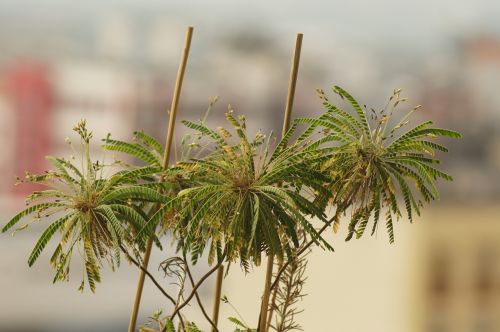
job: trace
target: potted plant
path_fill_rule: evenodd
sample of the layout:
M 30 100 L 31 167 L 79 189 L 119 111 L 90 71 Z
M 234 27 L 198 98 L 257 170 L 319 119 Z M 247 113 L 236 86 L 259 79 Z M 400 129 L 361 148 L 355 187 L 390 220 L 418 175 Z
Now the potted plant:
M 91 159 L 89 146 L 92 135 L 83 120 L 74 129 L 81 137 L 82 160 L 48 157 L 56 169 L 40 175 L 28 174 L 23 182 L 40 183 L 48 188 L 27 197 L 28 207 L 13 217 L 3 228 L 3 232 L 10 230 L 26 217 L 32 218 L 21 229 L 40 219 L 57 217 L 44 231 L 28 260 L 31 267 L 55 233 L 60 232 L 60 240 L 50 260 L 56 271 L 55 280 L 68 280 L 71 256 L 78 249 L 87 275 L 78 289 L 83 290 L 86 284 L 95 292 L 95 283 L 100 281 L 100 269 L 105 261 L 114 269 L 120 264 L 122 255 L 141 270 L 142 279 L 146 275 L 172 304 L 171 311 L 164 315 L 160 312 L 154 313 L 148 326 L 140 327 L 144 331 L 200 331 L 199 327 L 182 314 L 186 305 L 194 298 L 213 331 L 218 331 L 218 304 L 231 302 L 220 293 L 225 265 L 227 274 L 231 265 L 236 262 L 247 272 L 267 258 L 267 269 L 260 314 L 256 325 L 246 323 L 241 317 L 230 317 L 237 331 L 289 331 L 299 329 L 297 301 L 303 296 L 302 287 L 306 278 L 307 255 L 313 246 L 332 251 L 332 246 L 321 236 L 329 227 L 337 232 L 342 221 L 348 224 L 346 241 L 363 236 L 368 226 L 374 235 L 383 217 L 390 243 L 394 241 L 393 222 L 405 215 L 410 222 L 426 203 L 438 198 L 436 179 L 452 180 L 451 176 L 435 167 L 439 162 L 436 152 L 447 152 L 447 148 L 434 140 L 439 137 L 460 138 L 460 133 L 433 127 L 429 120 L 408 129 L 410 117 L 419 107 L 415 107 L 400 115 L 399 110 L 406 101 L 396 89 L 383 110 L 362 107 L 345 89 L 335 85 L 332 90 L 348 107 L 336 105 L 321 89 L 317 92 L 325 110 L 316 117 L 296 118 L 289 127 L 295 80 L 298 66 L 293 66 L 283 133 L 280 139 L 258 132 L 254 136 L 247 132 L 246 118 L 229 108 L 225 115 L 228 126 L 208 127 L 204 119 L 197 122 L 182 121 L 193 133 L 183 138 L 181 157 L 172 167 L 168 165 L 180 85 L 175 94 L 165 146 L 146 133 L 136 131 L 132 142 L 104 138 L 103 149 L 127 154 L 141 161 L 141 165 L 130 165 L 118 160 L 108 163 Z M 169 294 L 148 270 L 149 254 L 154 243 L 161 248 L 166 234 L 173 238 L 173 249 L 159 267 L 179 285 L 177 294 Z M 197 289 L 217 270 L 218 274 L 213 315 L 209 315 Z M 191 268 L 205 253 L 210 267 L 199 280 L 195 280 Z M 138 308 L 142 286 L 140 281 L 134 308 Z M 182 79 L 185 62 L 183 57 L 179 73 Z M 133 314 L 130 326 L 134 331 L 135 319 Z

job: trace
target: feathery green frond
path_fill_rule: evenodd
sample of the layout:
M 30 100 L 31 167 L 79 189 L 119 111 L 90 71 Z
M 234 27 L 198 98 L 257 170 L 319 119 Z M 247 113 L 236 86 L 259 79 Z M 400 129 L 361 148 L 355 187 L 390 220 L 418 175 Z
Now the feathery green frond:
M 331 204 L 338 209 L 335 221 L 342 212 L 351 211 L 347 240 L 351 239 L 355 233 L 357 238 L 362 237 L 371 215 L 374 221 L 372 233 L 376 230 L 381 210 L 386 208 L 386 226 L 390 242 L 394 241 L 393 221 L 402 215 L 397 198 L 398 194 L 402 198 L 408 219 L 412 222 L 414 209 L 419 215 L 419 200 L 429 202 L 439 197 L 435 182 L 440 178 L 450 181 L 452 177 L 433 166 L 440 161 L 435 158 L 436 152 L 448 152 L 447 148 L 431 140 L 440 137 L 458 138 L 462 136 L 456 131 L 432 127 L 432 121 L 426 121 L 405 132 L 404 127 L 408 125 L 408 118 L 418 107 L 413 108 L 406 114 L 401 114 L 401 120 L 390 129 L 399 107 L 407 99 L 400 97 L 400 90 L 395 90 L 386 107 L 379 112 L 363 110 L 358 102 L 347 91 L 335 85 L 332 90 L 352 106 L 353 112 L 346 111 L 335 105 L 327 98 L 323 91 L 319 90 L 319 95 L 326 110 L 319 118 L 299 118 L 295 122 L 309 125 L 308 132 L 312 132 L 312 128 L 322 128 L 323 140 L 319 143 L 319 147 L 330 148 L 328 157 L 320 162 L 321 169 L 330 179 L 327 186 L 332 195 Z M 370 114 L 373 121 L 367 121 Z
M 161 158 L 145 147 L 139 144 L 135 143 L 130 143 L 122 141 L 114 140 L 107 138 L 103 146 L 104 149 L 113 151 L 122 152 L 133 156 L 140 160 L 145 162 L 150 165 L 161 166 Z
M 184 122 L 186 126 L 196 131 L 211 149 L 209 154 L 202 158 L 194 159 L 178 164 L 187 179 L 186 189 L 182 190 L 173 201 L 175 233 L 179 239 L 183 239 L 182 248 L 197 257 L 209 243 L 222 243 L 228 261 L 240 260 L 241 266 L 247 266 L 248 260 L 255 264 L 260 264 L 262 254 L 269 255 L 274 254 L 280 259 L 290 256 L 294 248 L 299 246 L 297 233 L 299 229 L 306 229 L 306 234 L 323 246 L 331 248 L 317 233 L 308 218 L 318 218 L 326 223 L 323 210 L 312 202 L 321 195 L 325 195 L 323 184 L 326 179 L 318 168 L 310 167 L 325 157 L 317 149 L 308 149 L 307 141 L 297 142 L 289 142 L 298 125 L 293 125 L 274 149 L 272 154 L 267 154 L 272 148 L 263 135 L 258 133 L 253 141 L 249 139 L 246 130 L 245 118 L 241 116 L 235 117 L 231 108 L 225 116 L 233 130 L 218 127 L 219 134 L 202 123 Z M 161 217 L 160 213 L 152 222 L 156 223 Z
M 30 267 L 32 266 L 37 259 L 41 253 L 56 231 L 57 231 L 63 226 L 67 219 L 74 217 L 74 214 L 69 214 L 60 218 L 54 222 L 45 230 L 32 251 L 28 259 L 28 263 Z
M 116 167 L 119 161 L 107 166 L 91 160 L 89 144 L 93 134 L 87 130 L 84 120 L 74 127 L 80 135 L 83 153 L 82 167 L 78 168 L 71 162 L 61 158 L 47 157 L 57 170 L 38 175 L 28 174 L 24 182 L 34 182 L 43 184 L 48 190 L 34 192 L 27 199 L 28 204 L 37 203 L 29 206 L 11 219 L 1 230 L 5 232 L 13 227 L 22 219 L 30 216 L 34 219 L 48 219 L 53 215 L 58 217 L 45 230 L 36 244 L 28 260 L 28 264 L 32 266 L 48 243 L 57 232 L 61 232 L 61 238 L 50 260 L 56 271 L 55 281 L 68 279 L 72 256 L 75 250 L 81 253 L 88 286 L 94 292 L 96 283 L 100 281 L 100 269 L 105 261 L 113 268 L 119 265 L 121 245 L 127 248 L 144 248 L 146 237 L 137 236 L 147 224 L 147 217 L 142 210 L 142 205 L 152 202 L 165 202 L 167 198 L 149 187 L 148 178 L 155 182 L 155 176 L 160 171 L 159 167 L 153 166 L 121 170 L 105 178 L 104 171 L 110 166 Z M 137 148 L 131 148 L 136 155 L 155 162 L 151 156 L 155 156 L 144 148 Z M 107 139 L 108 145 L 116 144 L 109 150 L 127 150 L 130 146 Z M 145 141 L 152 145 L 151 141 L 146 135 L 138 135 Z

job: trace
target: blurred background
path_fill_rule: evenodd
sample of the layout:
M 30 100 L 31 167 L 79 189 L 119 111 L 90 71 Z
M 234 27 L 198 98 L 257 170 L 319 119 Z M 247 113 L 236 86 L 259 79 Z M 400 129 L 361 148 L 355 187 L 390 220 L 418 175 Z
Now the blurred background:
M 208 122 L 218 124 L 228 104 L 247 116 L 251 131 L 280 131 L 296 32 L 305 33 L 293 116 L 316 115 L 322 110 L 314 89 L 339 84 L 354 95 L 361 102 L 378 109 L 383 107 L 394 88 L 402 88 L 412 105 L 423 104 L 414 120 L 431 119 L 438 125 L 463 132 L 463 140 L 443 142 L 451 147 L 442 168 L 455 177 L 454 183 L 439 183 L 442 196 L 412 226 L 403 219 L 396 226 L 396 243 L 390 246 L 385 235 L 344 243 L 344 233 L 327 236 L 337 251 L 333 255 L 316 251 L 311 255 L 300 321 L 305 331 L 380 332 L 500 332 L 500 2 L 494 0 L 346 1 L 269 1 L 264 4 L 221 0 L 207 2 L 108 0 L 64 1 L 0 0 L 0 219 L 3 225 L 24 203 L 24 197 L 33 187 L 14 186 L 15 176 L 22 176 L 25 170 L 37 172 L 47 169 L 44 155 L 70 155 L 64 140 L 78 120 L 84 117 L 98 139 L 111 132 L 113 137 L 130 139 L 133 131 L 141 128 L 161 138 L 166 134 L 168 112 L 186 26 L 193 25 L 195 30 L 177 119 L 198 119 L 204 114 L 210 96 L 221 96 Z M 80 278 L 75 274 L 70 282 L 53 284 L 47 251 L 33 268 L 28 269 L 26 259 L 45 225 L 35 225 L 11 238 L 8 233 L 0 237 L 0 331 L 126 331 L 138 273 L 133 267 L 124 266 L 115 273 L 106 273 L 95 294 L 77 292 Z M 256 324 L 263 276 L 262 267 L 246 277 L 235 265 L 222 290 L 250 324 Z M 172 310 L 147 281 L 140 316 L 143 324 L 155 309 Z M 236 315 L 231 307 L 223 304 L 221 316 L 223 331 L 233 331 L 225 317 Z M 153 272 L 170 251 L 154 251 L 151 267 Z M 208 300 L 212 293 L 211 280 L 201 291 Z M 193 304 L 191 318 L 203 320 Z M 179 124 L 176 137 L 185 131 Z

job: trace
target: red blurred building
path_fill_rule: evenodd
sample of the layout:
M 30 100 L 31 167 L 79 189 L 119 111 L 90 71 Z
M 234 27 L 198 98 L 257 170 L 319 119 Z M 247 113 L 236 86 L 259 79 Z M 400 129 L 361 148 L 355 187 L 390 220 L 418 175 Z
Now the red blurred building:
M 43 172 L 46 168 L 45 157 L 50 149 L 51 128 L 54 96 L 52 86 L 48 76 L 48 70 L 43 64 L 27 61 L 17 63 L 8 68 L 5 73 L 5 90 L 7 99 L 13 115 L 12 123 L 14 136 L 10 141 L 14 146 L 12 160 L 12 174 L 6 174 L 12 176 L 14 184 L 14 176 L 23 176 L 27 170 L 34 173 Z M 11 190 L 6 191 L 15 194 L 25 194 L 31 192 L 34 188 L 27 185 L 22 185 L 17 187 L 10 186 Z

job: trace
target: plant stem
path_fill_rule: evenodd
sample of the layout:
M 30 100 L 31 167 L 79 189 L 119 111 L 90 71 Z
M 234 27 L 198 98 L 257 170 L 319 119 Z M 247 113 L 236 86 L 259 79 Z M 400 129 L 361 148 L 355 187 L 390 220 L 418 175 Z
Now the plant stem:
M 193 31 L 193 27 L 189 26 L 187 29 L 186 34 L 185 45 L 178 71 L 176 83 L 174 90 L 174 94 L 171 106 L 164 154 L 163 159 L 163 169 L 167 168 L 170 155 L 174 129 L 176 114 L 186 66 L 190 48 Z M 140 306 L 145 277 L 144 275 L 148 265 L 152 247 L 152 239 L 148 239 L 145 255 L 143 262 L 144 264 L 140 274 L 137 286 L 135 299 L 130 319 L 128 332 L 134 332 L 137 320 L 138 311 Z
M 204 316 L 211 325 L 212 327 L 212 331 L 215 332 L 220 332 L 217 328 L 217 322 L 216 320 L 212 320 L 207 313 L 203 305 L 199 296 L 198 292 L 195 292 L 195 296 L 198 304 Z M 183 257 L 186 271 L 191 284 L 194 289 L 195 285 L 193 277 L 186 258 L 186 254 L 184 252 Z
M 212 316 L 213 321 L 215 325 L 213 330 L 212 331 L 212 332 L 216 332 L 218 323 L 220 305 L 222 288 L 223 279 L 224 271 L 224 267 L 222 264 L 218 269 L 217 273 L 216 286 L 214 297 L 213 311 Z
M 147 275 L 153 283 L 160 291 L 163 295 L 169 299 L 174 305 L 175 307 L 176 303 L 176 302 L 174 298 L 166 292 L 166 291 L 159 283 L 154 277 L 144 266 L 144 264 L 141 265 L 138 261 L 133 258 L 125 248 L 121 245 L 120 246 L 120 247 L 122 251 L 132 263 L 138 267 L 143 273 L 140 275 Z M 180 320 L 182 325 L 184 326 L 184 323 L 182 318 L 180 314 L 178 314 L 178 316 Z
M 271 289 L 273 293 L 269 307 L 269 312 L 267 321 L 266 326 L 266 331 L 269 331 L 270 326 L 271 326 L 274 309 L 276 300 L 277 293 L 277 289 L 275 286 L 274 290 L 271 286 Z M 279 262 L 278 267 L 278 271 L 280 270 L 283 264 L 282 262 Z
M 134 332 L 137 320 L 138 311 L 139 309 L 142 296 L 143 287 L 146 274 L 150 275 L 147 269 L 148 265 L 152 248 L 152 239 L 150 238 L 147 243 L 146 249 L 142 265 L 134 260 L 130 255 L 128 255 L 130 260 L 142 271 L 139 276 L 138 285 L 136 289 L 136 293 L 132 312 L 129 323 L 129 332 Z M 175 304 L 175 301 L 169 295 L 165 293 L 159 288 L 161 292 Z M 155 279 L 150 277 L 154 284 L 156 285 Z M 124 249 L 122 247 L 122 252 Z
M 267 314 L 269 304 L 269 300 L 271 288 L 270 288 L 274 263 L 274 255 L 270 255 L 268 258 L 267 265 L 265 281 L 264 292 L 262 299 L 260 313 L 259 321 L 259 325 L 258 332 L 266 332 Z
M 290 74 L 287 98 L 283 124 L 282 137 L 288 131 L 290 122 L 293 105 L 295 92 L 299 66 L 303 35 L 302 33 L 298 33 L 296 37 L 296 41 L 292 66 Z
M 151 280 L 157 287 L 164 296 L 166 296 L 175 306 L 176 302 L 175 299 L 165 291 L 165 290 L 154 277 L 144 266 L 144 264 L 141 265 L 138 261 L 134 259 L 122 245 L 120 245 L 120 247 L 122 251 L 133 264 L 137 266 L 140 270 L 144 272 L 144 275 L 147 275 Z
M 177 306 L 171 316 L 172 317 L 174 317 L 183 307 L 187 305 L 196 293 L 198 288 L 202 285 L 204 281 L 222 265 L 223 259 L 206 273 L 198 282 L 193 288 L 190 294 L 182 304 Z

